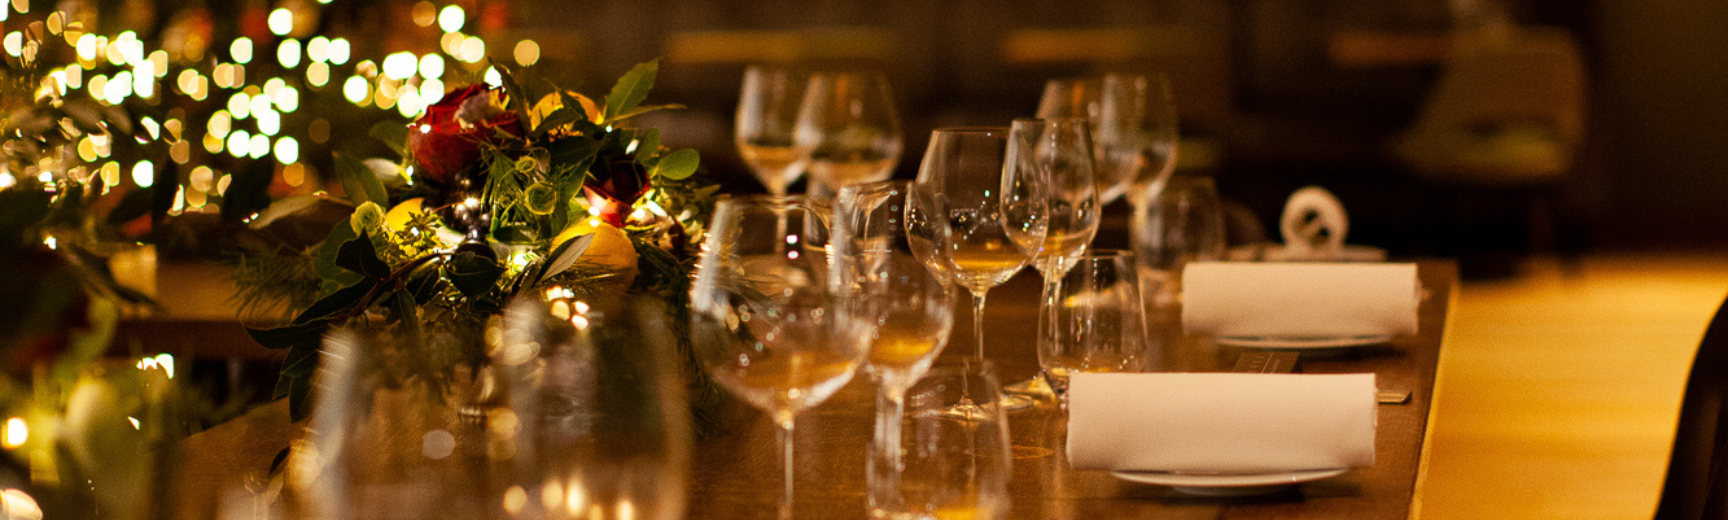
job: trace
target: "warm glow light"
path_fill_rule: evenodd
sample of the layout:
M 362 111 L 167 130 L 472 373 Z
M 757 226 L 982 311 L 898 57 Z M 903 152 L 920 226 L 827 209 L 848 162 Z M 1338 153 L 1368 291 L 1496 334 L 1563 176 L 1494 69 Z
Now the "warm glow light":
M 97 36 L 88 33 L 79 37 L 75 45 L 74 45 L 79 59 L 86 62 L 95 60 L 97 53 Z
M 429 54 L 419 59 L 419 74 L 423 77 L 429 79 L 439 79 L 445 71 L 445 63 L 443 57 L 438 54 Z
M 514 56 L 519 65 L 524 67 L 534 65 L 540 57 L 540 49 L 537 43 L 532 40 L 525 39 L 520 41 L 516 46 L 514 50 Z
M 461 47 L 461 59 L 466 62 L 471 63 L 476 63 L 485 57 L 485 43 L 481 38 L 475 37 L 470 37 L 463 41 Z
M 248 147 L 249 156 L 255 159 L 261 158 L 267 155 L 271 152 L 271 143 L 269 137 L 261 134 L 252 136 Z
M 286 136 L 277 140 L 274 147 L 275 156 L 279 162 L 285 165 L 298 162 L 299 147 L 297 142 L 292 136 Z
M 327 84 L 329 80 L 330 73 L 328 65 L 322 62 L 315 62 L 310 64 L 307 70 L 307 79 L 310 84 L 315 87 L 321 87 Z
M 323 36 L 314 36 L 306 45 L 306 49 L 308 57 L 313 63 L 321 63 L 328 59 L 328 48 L 330 41 Z
M 253 47 L 252 42 L 249 38 L 243 37 L 235 39 L 230 46 L 230 54 L 233 60 L 238 63 L 243 64 L 249 63 L 253 56 Z
M 207 126 L 209 132 L 219 138 L 224 138 L 231 130 L 231 116 L 224 110 L 217 110 L 211 117 Z
M 293 16 L 292 12 L 285 8 L 277 8 L 270 13 L 267 20 L 268 26 L 272 33 L 280 36 L 284 36 L 290 33 L 293 29 Z
M 400 93 L 397 103 L 397 109 L 399 113 L 405 117 L 412 118 L 416 117 L 424 109 L 424 105 L 418 94 L 417 90 L 414 86 L 410 85 L 404 87 Z
M 250 140 L 251 136 L 244 130 L 236 130 L 229 135 L 227 141 L 227 148 L 230 155 L 237 158 L 242 158 L 246 156 L 250 146 Z
M 442 81 L 435 79 L 429 79 L 422 82 L 419 88 L 422 99 L 428 105 L 435 103 L 438 99 L 442 98 L 445 92 L 445 86 Z
M 363 106 L 370 93 L 370 84 L 366 79 L 360 76 L 352 76 L 345 81 L 343 88 L 344 97 L 351 102 Z
M 442 9 L 438 16 L 438 22 L 439 26 L 444 32 L 451 33 L 457 32 L 461 30 L 465 22 L 465 13 L 460 6 L 450 5 Z
M 135 184 L 142 188 L 147 188 L 153 185 L 155 174 L 153 164 L 148 160 L 144 160 L 136 163 L 131 173 L 132 178 Z
M 386 77 L 400 81 L 407 80 L 415 75 L 417 61 L 414 55 L 408 52 L 399 52 L 386 57 L 383 62 L 383 72 Z
M 44 513 L 38 503 L 28 494 L 24 491 L 19 489 L 5 489 L 0 491 L 0 512 L 4 512 L 9 520 L 13 519 L 20 520 L 40 520 L 44 517 Z
M 232 115 L 234 119 L 246 119 L 250 114 L 250 97 L 243 92 L 237 92 L 230 97 L 226 105 L 227 109 Z
M 300 96 L 298 90 L 292 86 L 283 86 L 272 95 L 272 99 L 279 110 L 286 113 L 291 113 L 297 110 Z
M 6 421 L 3 443 L 5 447 L 9 449 L 21 446 L 28 440 L 29 433 L 27 424 L 22 418 L 16 417 L 12 417 Z
M 345 64 L 350 57 L 350 44 L 345 38 L 337 38 L 330 41 L 326 50 L 330 62 L 338 65 Z
M 281 121 L 279 113 L 273 110 L 268 110 L 260 112 L 254 112 L 259 131 L 263 134 L 273 136 L 280 132 L 280 127 Z M 256 99 L 265 99 L 261 97 Z
M 489 85 L 496 87 L 502 87 L 502 77 L 496 67 L 489 67 L 484 76 L 484 81 Z
M 280 64 L 285 68 L 293 68 L 299 65 L 301 53 L 301 45 L 299 41 L 294 39 L 285 39 L 279 46 L 277 54 L 277 58 Z

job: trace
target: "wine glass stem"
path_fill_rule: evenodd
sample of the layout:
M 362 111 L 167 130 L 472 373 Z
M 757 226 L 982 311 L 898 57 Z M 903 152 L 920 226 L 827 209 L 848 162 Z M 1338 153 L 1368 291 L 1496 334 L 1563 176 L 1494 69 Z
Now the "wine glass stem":
M 978 290 L 973 292 L 974 309 L 973 310 L 973 322 L 976 345 L 975 360 L 981 362 L 985 359 L 984 348 L 984 338 L 983 333 L 984 329 L 982 321 L 986 302 L 987 290 Z
M 782 446 L 781 458 L 783 474 L 783 497 L 779 504 L 777 517 L 781 520 L 791 520 L 794 497 L 794 476 L 793 453 L 794 415 L 788 411 L 776 413 L 777 435 Z
M 872 471 L 872 480 L 868 482 L 870 507 L 874 510 L 897 512 L 904 511 L 898 487 L 903 469 L 902 452 L 902 424 L 904 413 L 904 390 L 896 391 L 883 385 L 877 395 L 876 445 L 878 450 L 873 456 L 875 467 Z

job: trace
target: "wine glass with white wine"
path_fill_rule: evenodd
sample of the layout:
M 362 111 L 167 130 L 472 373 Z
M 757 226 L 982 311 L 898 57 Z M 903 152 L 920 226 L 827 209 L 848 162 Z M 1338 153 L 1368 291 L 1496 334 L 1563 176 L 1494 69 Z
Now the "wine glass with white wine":
M 809 150 L 795 145 L 793 136 L 808 80 L 806 75 L 792 69 L 750 65 L 745 72 L 734 126 L 735 142 L 743 159 L 771 195 L 786 196 L 788 186 L 802 176 L 809 156 Z
M 947 279 L 926 267 L 910 250 L 905 223 L 905 208 L 911 185 L 909 181 L 884 181 L 843 186 L 836 199 L 833 223 L 832 262 L 840 292 L 845 295 L 845 309 L 868 330 L 869 346 L 865 369 L 878 382 L 877 419 L 867 466 L 867 503 L 872 511 L 894 511 L 899 509 L 897 487 L 904 466 L 901 433 L 907 390 L 923 376 L 947 342 L 953 322 L 953 298 Z
M 762 197 L 725 198 L 718 202 L 696 270 L 691 296 L 691 338 L 696 360 L 717 383 L 742 400 L 770 414 L 779 431 L 785 494 L 777 512 L 780 519 L 790 518 L 793 500 L 793 441 L 795 415 L 826 400 L 848 382 L 863 359 L 865 345 L 849 313 L 843 312 L 829 278 L 826 226 L 798 197 Z
M 934 130 L 913 189 L 913 199 L 908 210 L 908 232 L 914 252 L 923 255 L 922 260 L 948 275 L 973 295 L 973 329 L 976 342 L 975 360 L 984 360 L 983 314 L 988 290 L 1010 279 L 1040 253 L 1046 236 L 1049 201 L 1047 179 L 1039 172 L 1007 167 L 1013 160 L 1009 128 L 952 128 Z
M 813 183 L 809 191 L 813 198 L 829 200 L 844 186 L 853 183 L 885 180 L 890 177 L 902 154 L 902 132 L 888 81 L 879 73 L 815 73 L 809 81 L 797 120 L 793 141 L 796 147 L 808 151 L 808 167 Z
M 1008 167 L 1024 170 L 1030 175 L 1040 172 L 1049 179 L 1049 202 L 1046 239 L 1033 264 L 1044 280 L 1038 341 L 1041 345 L 1056 340 L 1054 318 L 1056 296 L 1063 276 L 1087 250 L 1098 230 L 1100 219 L 1100 205 L 1094 167 L 1088 121 L 1082 117 L 1043 119 L 1018 119 L 1013 122 L 1012 133 L 1015 161 Z M 1004 388 L 1010 392 L 1041 397 L 1053 395 L 1041 378 L 1034 378 Z

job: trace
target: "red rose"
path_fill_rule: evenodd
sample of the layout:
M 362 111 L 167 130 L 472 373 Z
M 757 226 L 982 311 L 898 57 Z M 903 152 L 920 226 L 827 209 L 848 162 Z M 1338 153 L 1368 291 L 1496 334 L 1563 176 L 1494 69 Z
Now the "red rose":
M 591 206 L 601 208 L 599 217 L 614 226 L 623 227 L 626 216 L 636 201 L 650 189 L 648 171 L 634 159 L 632 154 L 615 154 L 597 158 L 584 185 L 584 190 Z
M 410 125 L 407 142 L 407 147 L 416 168 L 416 175 L 447 186 L 451 184 L 458 173 L 477 164 L 480 158 L 480 144 L 495 142 L 498 129 L 517 137 L 525 134 L 516 113 L 499 107 L 499 92 L 482 84 L 476 84 L 448 93 L 437 103 L 428 107 L 423 115 Z

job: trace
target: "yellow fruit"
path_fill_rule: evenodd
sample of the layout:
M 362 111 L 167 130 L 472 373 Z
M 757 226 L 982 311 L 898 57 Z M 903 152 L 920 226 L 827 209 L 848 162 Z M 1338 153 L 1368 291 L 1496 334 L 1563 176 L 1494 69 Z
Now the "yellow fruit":
M 410 198 L 394 206 L 386 213 L 384 221 L 390 229 L 400 231 L 406 228 L 412 219 L 414 214 L 423 212 L 422 204 L 424 202 L 422 198 Z
M 638 257 L 633 244 L 623 230 L 595 219 L 591 219 L 572 224 L 552 239 L 551 246 L 554 250 L 565 242 L 578 236 L 589 234 L 595 235 L 587 248 L 577 260 L 577 264 L 587 264 L 605 267 L 623 272 L 622 287 L 627 288 L 636 275 Z

